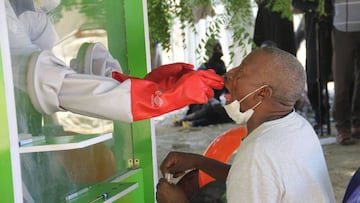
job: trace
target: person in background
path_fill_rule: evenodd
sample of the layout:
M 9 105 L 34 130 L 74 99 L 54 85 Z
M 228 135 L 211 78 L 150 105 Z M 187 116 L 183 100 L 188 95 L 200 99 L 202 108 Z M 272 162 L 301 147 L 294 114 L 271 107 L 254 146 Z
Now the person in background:
M 269 41 L 273 42 L 275 46 L 292 54 L 296 57 L 296 50 L 295 37 L 293 25 L 293 20 L 285 17 L 282 17 L 280 12 L 275 12 L 270 9 L 267 0 L 266 1 L 262 1 L 258 3 L 258 8 L 257 15 L 255 21 L 255 25 L 254 30 L 253 39 L 257 47 L 261 47 L 265 41 Z
M 221 101 L 221 97 L 226 91 L 225 87 L 221 89 L 214 89 L 214 97 L 209 99 L 206 104 L 191 104 L 185 116 L 178 121 L 175 121 L 175 126 L 192 126 L 196 127 L 201 126 L 205 126 L 213 124 L 218 124 L 232 122 L 231 118 L 226 114 L 225 110 Z M 210 38 L 205 46 L 207 56 L 210 56 L 208 60 L 200 66 L 197 70 L 214 70 L 217 75 L 222 76 L 226 73 L 226 69 L 224 61 L 220 58 L 224 55 L 223 54 L 221 45 L 219 41 L 213 38 Z
M 320 15 L 317 10 L 319 3 L 318 1 L 300 0 L 293 0 L 292 4 L 295 9 L 304 13 L 304 37 L 306 41 L 306 62 L 307 84 L 307 95 L 315 115 L 315 123 L 313 127 L 319 134 L 323 134 L 327 128 L 329 123 L 330 115 L 329 116 L 330 106 L 327 91 L 327 83 L 332 79 L 331 75 L 332 47 L 332 39 L 331 35 L 332 29 L 332 15 L 333 9 L 331 0 L 326 0 L 324 5 L 325 7 L 325 15 Z
M 360 138 L 360 69 L 359 65 L 360 37 L 360 0 L 352 0 L 346 1 L 334 0 L 333 36 L 334 56 L 333 73 L 335 89 L 333 113 L 335 124 L 338 134 L 336 138 L 338 143 L 344 145 L 355 144 L 353 137 Z
M 228 114 L 238 125 L 246 125 L 248 133 L 237 152 L 231 165 L 214 160 L 197 154 L 177 152 L 170 152 L 160 166 L 161 172 L 165 174 L 171 173 L 177 178 L 189 169 L 200 169 L 219 181 L 226 182 L 226 198 L 228 203 L 247 202 L 257 202 L 261 203 L 270 202 L 302 202 L 333 203 L 335 199 L 324 156 L 319 140 L 312 126 L 301 116 L 294 111 L 294 105 L 304 91 L 306 77 L 304 69 L 301 64 L 293 55 L 277 48 L 267 47 L 257 49 L 249 54 L 240 65 L 228 72 L 225 85 L 231 95 L 225 108 Z M 177 185 L 168 183 L 166 179 L 161 178 L 157 186 L 156 196 L 158 203 L 170 202 L 175 203 L 192 202 L 187 199 L 183 192 Z

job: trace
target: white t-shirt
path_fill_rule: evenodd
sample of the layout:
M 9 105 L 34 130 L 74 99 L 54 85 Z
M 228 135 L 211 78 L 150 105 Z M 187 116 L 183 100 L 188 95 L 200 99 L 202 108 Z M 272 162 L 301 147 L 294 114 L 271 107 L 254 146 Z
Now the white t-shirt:
M 305 119 L 294 111 L 285 117 L 264 123 L 257 128 L 244 139 L 236 154 L 227 179 L 227 202 L 230 203 L 294 203 L 330 203 L 335 202 L 335 198 L 323 152 L 318 138 L 310 124 Z

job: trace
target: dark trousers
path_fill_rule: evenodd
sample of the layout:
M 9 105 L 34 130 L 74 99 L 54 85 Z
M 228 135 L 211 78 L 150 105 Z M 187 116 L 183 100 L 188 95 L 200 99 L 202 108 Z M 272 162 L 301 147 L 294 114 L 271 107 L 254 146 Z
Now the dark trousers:
M 266 0 L 258 5 L 258 10 L 255 22 L 254 34 L 253 38 L 255 43 L 259 48 L 263 42 L 267 41 L 271 41 L 275 43 L 277 47 L 290 53 L 296 56 L 296 50 L 295 37 L 293 25 L 293 21 L 281 16 L 280 12 L 275 12 L 270 9 L 266 7 Z
M 334 107 L 333 112 L 337 130 L 340 131 L 350 131 L 350 127 L 360 127 L 360 73 L 359 60 L 360 38 L 360 32 L 343 32 L 339 31 L 334 28 L 333 31 L 334 49 L 333 74 L 335 85 Z
M 305 15 L 305 28 L 306 50 L 306 69 L 307 77 L 308 97 L 312 107 L 315 113 L 315 119 L 318 124 L 326 124 L 329 117 L 329 102 L 325 92 L 327 87 L 327 83 L 332 79 L 331 74 L 332 46 L 332 40 L 331 36 L 332 28 L 332 17 L 319 17 L 316 12 L 307 12 Z

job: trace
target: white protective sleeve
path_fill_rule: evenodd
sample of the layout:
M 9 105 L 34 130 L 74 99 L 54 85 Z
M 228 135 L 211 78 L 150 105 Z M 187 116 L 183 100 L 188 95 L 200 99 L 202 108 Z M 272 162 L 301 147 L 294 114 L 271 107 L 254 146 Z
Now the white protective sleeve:
M 127 80 L 121 83 L 111 78 L 93 75 L 79 74 L 67 66 L 59 59 L 54 56 L 51 51 L 34 52 L 29 61 L 27 78 L 28 84 L 28 90 L 30 98 L 35 108 L 40 112 L 47 114 L 51 114 L 60 111 L 71 111 L 71 112 L 98 118 L 128 122 L 132 122 L 133 118 L 131 108 L 131 81 Z
M 55 45 L 59 38 L 56 31 L 54 27 L 46 13 L 30 11 L 24 11 L 19 17 L 19 19 L 21 23 L 24 27 L 28 37 L 30 37 L 31 43 L 35 45 L 41 49 L 41 50 L 46 49 L 51 50 Z

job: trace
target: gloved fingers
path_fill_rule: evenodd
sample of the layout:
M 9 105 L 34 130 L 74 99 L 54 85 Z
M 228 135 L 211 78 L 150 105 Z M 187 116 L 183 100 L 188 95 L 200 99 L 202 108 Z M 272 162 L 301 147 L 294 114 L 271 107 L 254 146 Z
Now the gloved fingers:
M 206 90 L 204 91 L 207 98 L 207 102 L 208 100 L 209 99 L 214 97 L 214 92 L 212 88 L 208 87 L 204 89 Z
M 207 69 L 209 70 L 200 70 L 196 71 L 197 73 L 198 74 L 209 79 L 220 82 L 224 83 L 224 78 L 222 76 L 218 75 L 217 75 L 215 71 L 211 69 Z
M 126 75 L 116 71 L 114 71 L 110 74 L 112 74 L 112 78 L 116 80 L 121 83 L 126 80 L 129 79 L 138 79 L 138 78 Z
M 207 103 L 209 99 L 214 97 L 214 92 L 212 88 L 205 85 L 204 85 L 202 89 L 202 92 L 198 92 L 200 93 L 198 95 L 194 95 L 194 102 L 201 104 L 203 104 Z
M 187 80 L 192 80 L 195 86 L 196 83 L 200 81 L 206 86 L 213 89 L 222 89 L 224 86 L 224 79 L 221 77 L 210 71 L 211 72 L 203 71 L 196 71 L 196 72 L 189 74 L 184 75 L 181 79 L 180 82 L 184 82 Z
M 187 63 L 178 63 L 181 64 L 184 69 L 190 70 L 194 70 L 194 65 Z
M 143 79 L 154 82 L 159 85 L 159 88 L 164 91 L 173 87 L 180 78 L 184 75 L 190 72 L 196 72 L 192 69 L 195 67 L 191 64 L 181 63 L 174 63 L 172 64 L 168 64 L 160 66 L 149 73 Z
M 202 80 L 207 86 L 212 88 L 213 89 L 222 89 L 224 87 L 224 83 L 220 81 L 216 80 L 214 80 L 207 78 L 202 78 Z
M 195 72 L 195 70 L 186 68 L 182 69 L 177 75 L 178 77 L 182 77 L 181 76 L 190 72 Z
M 190 83 L 185 81 L 190 80 L 195 84 L 197 79 L 203 81 L 203 83 L 210 87 L 214 89 L 222 89 L 224 86 L 224 78 L 218 75 L 212 70 L 198 70 L 200 71 L 195 71 L 184 75 L 179 79 L 178 83 Z
M 182 91 L 182 98 L 186 98 L 190 101 L 192 101 L 188 103 L 204 104 L 208 102 L 208 99 L 213 97 L 214 95 L 213 89 L 205 84 L 201 81 L 192 84 L 194 85 L 190 87 L 190 86 L 184 87 L 184 89 Z
M 180 63 L 171 63 L 173 64 L 168 64 L 160 66 L 155 69 L 149 73 L 143 78 L 154 82 L 159 82 L 170 77 L 180 78 L 182 75 L 188 72 L 193 71 L 194 67 L 192 64 Z
M 119 72 L 114 71 L 113 73 L 112 71 L 112 78 L 120 82 L 120 83 L 126 80 L 127 79 L 129 78 L 125 75 Z
M 164 68 L 168 69 L 170 67 L 181 67 L 181 69 L 193 70 L 194 69 L 194 65 L 187 63 L 177 62 L 179 63 L 174 63 L 162 65 L 156 68 L 155 70 L 161 68 L 159 69 Z

